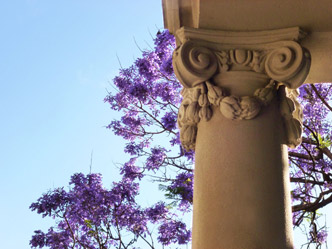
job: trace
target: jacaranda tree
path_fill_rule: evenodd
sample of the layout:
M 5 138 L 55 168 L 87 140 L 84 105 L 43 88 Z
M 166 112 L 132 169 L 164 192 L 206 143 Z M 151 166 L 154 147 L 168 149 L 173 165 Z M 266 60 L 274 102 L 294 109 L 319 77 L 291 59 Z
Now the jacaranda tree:
M 57 223 L 46 232 L 36 231 L 30 242 L 31 247 L 68 248 L 134 248 L 137 241 L 145 242 L 147 248 L 160 248 L 156 243 L 163 246 L 189 243 L 191 235 L 190 230 L 176 215 L 185 212 L 191 212 L 193 201 L 193 177 L 194 151 L 187 151 L 181 146 L 176 121 L 178 109 L 181 101 L 181 86 L 174 74 L 172 66 L 172 53 L 175 48 L 175 38 L 167 30 L 157 33 L 153 49 L 144 51 L 130 68 L 121 68 L 118 75 L 113 81 L 113 88 L 105 100 L 113 110 L 122 114 L 121 119 L 112 121 L 107 127 L 127 141 L 124 151 L 128 154 L 128 161 L 121 166 L 122 181 L 113 184 L 109 190 L 103 187 L 100 174 L 83 175 L 79 173 L 72 176 L 69 191 L 62 188 L 49 191 L 29 207 L 44 216 L 53 216 Z M 319 219 L 322 215 L 319 210 L 332 202 L 332 177 L 331 126 L 327 116 L 332 110 L 330 103 L 332 84 L 303 85 L 300 89 L 299 99 L 304 109 L 304 124 L 303 143 L 296 149 L 290 150 L 289 155 L 290 169 L 290 179 L 292 184 L 293 216 L 294 227 L 301 227 L 307 231 L 308 245 L 314 244 L 320 249 L 327 239 L 327 229 Z M 144 180 L 151 180 L 158 185 L 166 198 L 150 207 L 141 207 L 134 198 L 138 195 L 139 183 Z

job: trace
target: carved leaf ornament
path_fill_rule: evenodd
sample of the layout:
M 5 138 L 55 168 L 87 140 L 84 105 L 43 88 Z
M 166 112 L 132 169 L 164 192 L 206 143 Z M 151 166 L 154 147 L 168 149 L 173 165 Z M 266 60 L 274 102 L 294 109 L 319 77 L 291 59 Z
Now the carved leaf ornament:
M 302 124 L 302 111 L 297 99 L 298 94 L 296 89 L 302 84 L 308 73 L 310 65 L 310 54 L 294 40 L 279 41 L 282 35 L 278 34 L 274 42 L 264 43 L 249 40 L 254 44 L 246 45 L 237 44 L 232 45 L 208 41 L 185 39 L 182 31 L 182 43 L 173 53 L 173 66 L 176 75 L 184 87 L 182 91 L 183 100 L 178 112 L 178 125 L 180 129 L 180 137 L 183 147 L 187 150 L 194 150 L 197 132 L 197 124 L 201 121 L 209 121 L 213 114 L 213 109 L 218 109 L 226 118 L 234 120 L 249 120 L 255 118 L 263 107 L 268 105 L 276 95 L 280 94 L 280 111 L 283 118 L 287 137 L 285 144 L 293 148 L 301 144 Z M 271 79 L 266 86 L 256 89 L 253 96 L 239 96 L 229 95 L 225 89 L 215 84 L 213 77 L 218 74 L 232 70 L 250 71 L 266 75 Z

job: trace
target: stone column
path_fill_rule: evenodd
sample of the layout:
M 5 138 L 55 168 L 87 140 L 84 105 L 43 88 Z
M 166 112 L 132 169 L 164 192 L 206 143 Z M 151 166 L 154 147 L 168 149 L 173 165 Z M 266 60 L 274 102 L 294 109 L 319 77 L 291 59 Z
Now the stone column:
M 310 65 L 310 53 L 298 43 L 306 36 L 298 27 L 280 30 L 252 32 L 242 32 L 214 31 L 190 28 L 181 28 L 176 33 L 178 44 L 173 56 L 173 67 L 178 78 L 183 85 L 183 101 L 179 111 L 178 120 L 181 142 L 187 150 L 194 149 L 196 153 L 194 186 L 193 249 L 293 249 L 292 228 L 287 145 L 294 148 L 301 143 L 302 126 L 301 122 L 302 114 L 297 99 L 297 88 L 302 84 L 308 73 Z

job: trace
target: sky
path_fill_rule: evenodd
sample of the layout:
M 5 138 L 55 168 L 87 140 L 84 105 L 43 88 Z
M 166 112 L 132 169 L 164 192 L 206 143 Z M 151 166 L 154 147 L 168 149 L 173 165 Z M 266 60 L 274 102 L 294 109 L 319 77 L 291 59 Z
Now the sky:
M 100 0 L 96 1 L 88 0 L 11 0 L 0 2 L 0 27 L 1 32 L 0 47 L 0 113 L 1 117 L 0 128 L 0 167 L 2 176 L 0 183 L 1 208 L 0 217 L 1 222 L 0 231 L 1 248 L 12 249 L 28 249 L 31 236 L 36 229 L 47 230 L 51 222 L 30 211 L 28 206 L 48 190 L 56 187 L 67 186 L 71 175 L 77 172 L 89 173 L 91 163 L 93 172 L 102 173 L 106 185 L 119 178 L 117 164 L 125 162 L 127 158 L 123 151 L 124 141 L 105 128 L 118 114 L 111 111 L 103 99 L 111 88 L 110 83 L 120 68 L 119 61 L 123 67 L 130 66 L 140 54 L 140 49 L 153 46 L 152 38 L 158 30 L 163 28 L 161 0 Z M 141 200 L 147 204 L 158 198 L 157 193 Z M 301 241 L 300 237 L 296 237 L 295 241 Z
M 13 0 L 0 2 L 0 24 L 1 28 L 0 53 L 0 73 L 1 77 L 0 92 L 0 114 L 2 118 L 0 124 L 0 165 L 2 178 L 0 184 L 1 207 L 0 218 L 2 222 L 0 233 L 1 248 L 12 249 L 25 249 L 30 248 L 28 243 L 35 229 L 47 230 L 51 223 L 29 210 L 30 204 L 38 199 L 44 192 L 55 187 L 67 186 L 71 175 L 77 172 L 89 173 L 92 152 L 92 171 L 103 174 L 105 186 L 110 185 L 112 181 L 118 179 L 117 163 L 123 163 L 128 159 L 123 152 L 124 141 L 105 128 L 116 115 L 103 101 L 110 87 L 110 82 L 120 69 L 119 60 L 124 67 L 131 65 L 141 52 L 138 47 L 143 48 L 153 45 L 152 38 L 159 29 L 163 28 L 161 2 L 153 0 L 143 1 L 123 0 L 119 1 L 111 0 L 66 0 L 49 1 L 41 0 Z

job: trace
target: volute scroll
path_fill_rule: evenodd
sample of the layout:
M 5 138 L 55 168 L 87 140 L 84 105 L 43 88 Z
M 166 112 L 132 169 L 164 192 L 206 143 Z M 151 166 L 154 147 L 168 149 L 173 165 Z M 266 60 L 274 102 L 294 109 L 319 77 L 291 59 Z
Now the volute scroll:
M 264 34 L 255 43 L 252 38 L 249 44 L 237 42 L 233 46 L 227 42 L 216 43 L 215 41 L 222 38 L 218 37 L 214 40 L 210 37 L 206 40 L 198 35 L 200 31 L 195 32 L 195 39 L 177 39 L 183 42 L 173 53 L 173 67 L 176 75 L 184 87 L 182 91 L 183 101 L 179 109 L 178 120 L 178 125 L 180 129 L 180 137 L 183 147 L 187 150 L 194 150 L 197 132 L 197 126 L 200 121 L 209 121 L 213 114 L 213 110 L 219 109 L 222 115 L 231 120 L 249 120 L 254 118 L 260 113 L 261 109 L 268 105 L 276 95 L 280 94 L 280 111 L 283 118 L 287 138 L 285 144 L 291 147 L 295 147 L 300 144 L 302 131 L 301 108 L 296 99 L 296 88 L 302 84 L 308 73 L 310 65 L 310 53 L 299 44 L 295 34 L 290 35 L 290 28 L 283 37 L 280 30 L 278 35 L 283 38 L 290 36 L 291 40 L 277 40 L 276 36 L 273 41 L 267 43 Z M 232 75 L 240 74 L 245 75 L 254 75 L 254 77 L 268 79 L 263 87 L 258 87 L 250 96 L 236 96 L 220 85 L 215 84 L 214 80 L 218 75 L 222 75 L 232 71 Z M 236 32 L 232 32 L 232 41 L 236 38 Z M 295 31 L 303 37 L 303 33 L 294 28 Z M 239 40 L 243 35 L 239 34 Z

